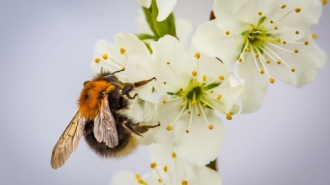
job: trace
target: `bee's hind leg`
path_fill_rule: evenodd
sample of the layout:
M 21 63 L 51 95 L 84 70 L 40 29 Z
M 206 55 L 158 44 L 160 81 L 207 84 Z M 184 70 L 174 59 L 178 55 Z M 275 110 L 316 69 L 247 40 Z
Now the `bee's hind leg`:
M 135 123 L 133 123 L 129 121 L 127 122 L 126 122 L 125 126 L 131 130 L 131 131 L 140 136 L 142 136 L 141 134 L 145 133 L 146 132 L 150 129 L 160 126 L 160 125 L 159 121 L 157 125 L 140 125 L 140 123 L 139 122 Z

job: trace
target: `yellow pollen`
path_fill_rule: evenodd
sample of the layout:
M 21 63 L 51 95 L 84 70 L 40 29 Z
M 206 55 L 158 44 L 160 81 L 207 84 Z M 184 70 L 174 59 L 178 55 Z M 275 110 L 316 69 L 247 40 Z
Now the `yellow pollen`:
M 244 60 L 241 58 L 239 58 L 238 61 L 241 62 Z
M 291 72 L 295 72 L 296 71 L 294 67 L 293 69 L 292 67 Z
M 189 133 L 189 130 L 187 128 L 186 133 Z
M 206 81 L 207 80 L 207 76 L 205 75 L 203 75 L 202 79 L 203 77 L 203 81 Z
M 163 181 L 160 179 L 158 179 L 158 182 L 161 183 Z
M 194 58 L 195 56 L 198 60 L 200 57 L 200 53 L 195 53 Z
M 312 37 L 313 39 L 317 39 L 318 38 L 317 34 L 313 33 L 312 32 Z
M 202 105 L 203 109 L 204 108 L 207 106 L 204 102 Z
M 193 71 L 192 74 L 194 76 L 198 75 L 197 74 L 197 71 Z
M 165 81 L 162 83 L 165 85 L 168 83 Z
M 270 23 L 273 24 L 275 22 L 272 20 L 270 20 Z
M 305 41 L 304 44 L 307 45 L 310 43 L 307 41 Z
M 138 179 L 138 183 L 142 184 L 146 184 L 145 183 L 142 179 Z
M 295 48 L 294 53 L 298 53 L 299 51 L 300 50 L 296 49 Z
M 154 169 L 155 167 L 156 169 L 157 163 L 156 162 L 152 162 L 150 165 L 150 168 Z
M 221 80 L 224 80 L 226 78 L 222 75 L 221 74 L 218 78 Z
M 183 108 L 185 106 L 182 104 L 180 104 L 180 108 Z
M 284 4 L 280 7 L 283 9 L 286 8 L 286 4 Z
M 121 54 L 125 54 L 126 50 L 124 48 L 120 48 L 120 52 Z
M 183 180 L 182 183 L 182 185 L 188 185 L 188 181 L 187 180 Z
M 298 30 L 294 33 L 298 35 L 300 32 Z
M 301 10 L 301 8 L 297 8 L 295 9 L 296 13 L 299 13 Z
M 165 165 L 163 169 L 165 173 L 166 172 L 168 171 L 168 167 L 166 166 Z
M 140 179 L 140 175 L 139 174 L 135 174 L 135 178 L 138 179 Z
M 261 16 L 262 14 L 261 10 L 260 12 L 259 10 L 258 15 Z
M 172 152 L 172 156 L 171 154 L 172 158 L 176 158 L 176 156 L 177 156 L 175 152 Z
M 215 92 L 213 91 L 212 89 L 210 92 L 211 94 Z
M 262 69 L 260 70 L 260 74 L 264 74 L 265 71 Z
M 222 95 L 220 94 L 217 95 L 217 100 L 220 100 L 222 97 Z
M 229 112 L 227 115 L 226 113 L 226 119 L 228 120 L 232 120 L 232 116 Z
M 279 43 L 281 43 L 281 39 L 279 38 L 278 38 L 275 40 Z
M 322 0 L 322 4 L 325 5 L 327 4 L 328 0 Z
M 278 66 L 279 65 L 282 63 L 279 59 L 277 62 Z
M 170 65 L 170 62 L 167 62 L 167 65 Z
M 162 101 L 164 105 L 165 104 L 168 102 L 165 100 Z
M 225 33 L 227 35 L 231 34 L 229 33 L 231 32 L 227 30 Z
M 266 60 L 266 63 L 269 64 L 272 62 L 270 60 Z
M 277 30 L 278 28 L 278 26 L 275 26 L 274 29 Z
M 169 131 L 173 130 L 172 129 L 172 126 L 171 125 L 167 125 L 166 129 Z
M 211 130 L 215 127 L 211 124 L 209 125 L 208 126 L 209 130 Z
M 286 44 L 286 41 L 283 41 L 283 44 Z
M 107 54 L 103 54 L 102 57 L 102 58 L 106 60 L 107 58 L 108 60 L 108 55 Z
M 247 48 L 246 51 L 249 52 L 252 50 L 249 48 Z
M 273 77 L 269 78 L 269 82 L 271 83 L 275 83 L 275 78 L 271 78 Z
M 100 58 L 95 58 L 94 62 L 95 60 L 95 63 L 99 63 L 100 62 Z
M 196 105 L 197 104 L 196 100 L 194 100 L 190 103 L 193 105 Z
M 256 54 L 255 57 L 258 58 L 259 56 L 259 54 Z

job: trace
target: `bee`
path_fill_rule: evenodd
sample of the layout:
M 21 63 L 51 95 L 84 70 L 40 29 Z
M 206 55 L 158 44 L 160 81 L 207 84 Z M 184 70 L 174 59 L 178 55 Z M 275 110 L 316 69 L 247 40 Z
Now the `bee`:
M 159 126 L 161 124 L 151 126 L 149 125 L 139 125 L 139 123 L 134 123 L 132 119 L 126 114 L 129 105 L 129 101 L 137 96 L 137 93 L 132 96 L 129 93 L 135 88 L 146 84 L 153 80 L 157 80 L 155 77 L 148 80 L 140 81 L 133 83 L 122 83 L 114 74 L 123 70 L 121 70 L 112 73 L 106 72 L 102 72 L 94 77 L 92 80 L 84 82 L 84 86 L 78 100 L 78 110 L 77 112 L 57 142 L 52 152 L 51 161 L 51 165 L 54 170 L 62 166 L 69 157 L 71 153 L 75 151 L 82 135 L 83 135 L 87 143 L 95 153 L 103 157 L 119 158 L 132 152 L 138 146 L 138 141 L 136 135 L 140 136 L 147 131 L 152 128 Z

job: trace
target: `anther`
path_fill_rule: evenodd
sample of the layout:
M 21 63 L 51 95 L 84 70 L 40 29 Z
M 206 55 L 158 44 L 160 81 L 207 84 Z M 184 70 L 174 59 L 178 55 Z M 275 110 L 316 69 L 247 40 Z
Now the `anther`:
M 168 171 L 168 167 L 166 166 L 165 165 L 163 169 L 165 173 L 166 172 Z
M 299 13 L 301 10 L 301 8 L 297 8 L 295 9 L 296 13 Z
M 296 70 L 297 69 L 293 68 L 292 67 L 291 72 L 295 72 Z
M 283 44 L 286 44 L 286 41 L 283 41 Z
M 185 106 L 182 104 L 180 104 L 180 108 L 183 108 Z
M 272 20 L 270 20 L 270 23 L 273 24 L 275 22 Z
M 275 40 L 279 43 L 281 43 L 281 39 L 279 38 L 278 38 Z
M 198 75 L 197 74 L 197 71 L 193 71 L 192 74 L 194 76 Z
M 168 83 L 165 81 L 162 83 L 165 85 Z
M 167 125 L 166 129 L 169 131 L 173 130 L 172 129 L 172 126 L 171 125 Z
M 266 60 L 266 63 L 269 64 L 272 62 L 270 60 Z
M 223 75 L 220 75 L 218 78 L 223 81 L 225 78 Z
M 262 14 L 261 10 L 260 12 L 259 10 L 258 15 L 261 16 Z
M 150 168 L 154 169 L 155 167 L 156 169 L 157 163 L 156 162 L 152 162 L 150 165 Z
M 124 48 L 120 48 L 120 52 L 121 54 L 125 54 L 126 50 Z
M 310 43 L 307 41 L 305 41 L 304 44 L 307 45 Z
M 195 56 L 198 60 L 200 57 L 200 53 L 196 52 L 198 53 L 195 53 L 194 58 Z
M 275 83 L 275 78 L 271 78 L 273 77 L 269 78 L 269 82 L 271 83 Z
M 299 35 L 297 34 L 301 33 L 297 30 L 296 32 L 295 30 L 295 34 Z
M 204 102 L 202 105 L 203 109 L 204 108 L 207 106 Z
M 170 65 L 170 62 L 167 62 L 167 65 Z
M 296 49 L 295 48 L 294 53 L 298 53 L 299 51 L 300 50 Z
M 249 48 L 247 48 L 246 51 L 249 52 L 252 50 Z
M 217 100 L 220 100 L 222 97 L 222 95 L 220 94 L 217 95 Z
M 164 105 L 165 104 L 168 102 L 165 100 L 162 101 Z
M 176 158 L 176 156 L 177 156 L 175 152 L 172 152 L 172 156 L 171 154 L 172 158 Z
M 209 130 L 211 130 L 215 127 L 211 124 L 209 125 L 208 126 Z
M 226 119 L 228 120 L 232 120 L 232 115 L 228 113 L 227 115 L 226 113 Z
M 108 60 L 108 55 L 107 54 L 103 54 L 102 57 L 102 58 L 106 60 L 107 58 Z
M 284 4 L 280 7 L 283 9 L 286 8 L 286 4 Z
M 211 94 L 215 92 L 213 91 L 212 89 L 210 92 Z
M 259 56 L 259 54 L 255 54 L 255 57 L 258 58 Z
M 227 35 L 231 34 L 229 33 L 231 32 L 227 30 L 225 33 Z
M 206 81 L 207 80 L 207 76 L 205 75 L 203 75 L 202 79 L 203 77 L 203 81 Z
M 243 60 L 241 57 L 237 60 L 240 62 L 244 61 Z
M 264 74 L 265 71 L 262 69 L 260 70 L 260 74 Z
M 135 174 L 135 178 L 138 179 L 140 179 L 141 178 L 139 174 Z
M 283 62 L 280 60 L 278 60 L 277 63 L 279 65 Z
M 189 130 L 187 128 L 186 133 L 189 133 Z
M 312 32 L 312 37 L 313 39 L 317 39 L 318 38 L 317 34 L 313 33 Z
M 194 100 L 190 103 L 193 105 L 196 105 L 197 104 L 196 100 Z
M 327 4 L 328 0 L 322 0 L 322 4 L 325 5 Z
M 278 26 L 275 26 L 274 29 L 277 30 L 278 28 Z
M 188 181 L 187 180 L 183 180 L 182 183 L 182 185 L 188 185 Z
M 94 62 L 95 60 L 95 63 L 99 63 L 100 62 L 100 58 L 95 58 Z

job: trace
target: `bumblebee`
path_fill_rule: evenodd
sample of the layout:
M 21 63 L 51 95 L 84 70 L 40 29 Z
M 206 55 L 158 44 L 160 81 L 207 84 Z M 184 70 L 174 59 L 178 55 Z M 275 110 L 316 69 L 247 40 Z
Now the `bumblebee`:
M 112 73 L 100 71 L 102 72 L 92 79 L 92 80 L 84 82 L 84 87 L 78 100 L 78 105 L 79 109 L 57 142 L 52 152 L 51 161 L 51 165 L 53 169 L 57 169 L 63 165 L 70 155 L 71 153 L 75 151 L 82 135 L 83 135 L 90 148 L 95 151 L 95 153 L 103 157 L 119 158 L 132 152 L 137 147 L 138 143 L 136 135 L 140 136 L 151 128 L 159 126 L 159 124 L 154 126 L 144 125 L 139 125 L 139 123 L 134 123 L 132 119 L 126 114 L 129 105 L 129 101 L 137 96 L 137 93 L 132 96 L 129 93 L 135 88 L 144 85 L 153 80 L 155 80 L 155 77 L 148 80 L 140 81 L 133 83 L 122 83 L 114 74 L 121 71 L 119 71 Z

